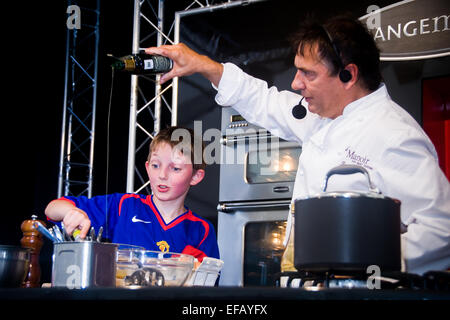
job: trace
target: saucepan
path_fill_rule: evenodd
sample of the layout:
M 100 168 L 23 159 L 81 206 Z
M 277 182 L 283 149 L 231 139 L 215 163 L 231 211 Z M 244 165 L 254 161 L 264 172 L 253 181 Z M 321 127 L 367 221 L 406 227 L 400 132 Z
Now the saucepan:
M 396 199 L 382 195 L 372 183 L 368 172 L 365 168 L 354 165 L 341 165 L 330 170 L 327 174 L 324 181 L 323 192 L 317 196 L 295 200 L 294 255 L 294 263 L 297 270 L 325 272 L 329 271 L 360 272 L 366 272 L 368 266 L 375 265 L 383 271 L 399 271 L 401 267 L 400 228 L 400 201 Z M 344 175 L 358 173 L 365 174 L 370 189 L 366 192 L 327 192 L 328 179 L 333 175 L 339 174 Z
M 28 271 L 30 258 L 30 249 L 15 246 L 5 245 L 0 245 L 0 287 L 20 287 L 25 278 Z

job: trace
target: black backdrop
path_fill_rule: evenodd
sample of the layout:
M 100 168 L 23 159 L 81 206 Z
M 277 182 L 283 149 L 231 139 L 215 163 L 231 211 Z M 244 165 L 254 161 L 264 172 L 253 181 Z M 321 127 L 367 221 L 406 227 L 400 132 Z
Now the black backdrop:
M 0 226 L 0 244 L 18 245 L 21 237 L 20 224 L 34 213 L 44 220 L 45 205 L 56 197 L 64 84 L 66 21 L 67 2 L 61 0 L 51 4 L 32 1 L 4 5 L 3 11 L 12 17 L 3 28 L 2 62 L 2 129 L 3 209 Z M 287 49 L 286 37 L 304 17 L 311 14 L 321 19 L 346 11 L 357 17 L 364 15 L 368 6 L 374 3 L 381 7 L 396 1 L 298 1 L 274 0 L 260 4 L 184 18 L 182 22 L 182 39 L 195 49 L 220 61 L 234 61 L 251 74 L 261 77 L 283 89 L 288 89 L 294 73 L 292 66 L 292 55 Z M 100 61 L 98 79 L 97 121 L 94 173 L 94 194 L 103 194 L 105 189 L 106 117 L 111 78 L 109 66 L 105 57 L 106 53 L 121 55 L 130 53 L 132 40 L 133 0 L 101 1 Z M 393 99 L 402 105 L 420 122 L 421 106 L 421 82 L 423 78 L 450 74 L 449 57 L 415 62 L 383 63 L 383 74 Z M 109 192 L 125 192 L 130 81 L 127 75 L 117 75 L 114 85 L 110 138 L 111 142 Z M 213 101 L 214 92 L 209 83 L 194 75 L 180 81 L 180 124 L 190 126 L 194 120 L 203 120 L 203 131 L 211 127 L 219 128 L 220 110 Z M 187 203 L 195 211 L 216 223 L 218 192 L 218 166 L 211 166 L 207 172 L 207 178 L 191 192 Z M 52 246 L 46 240 L 42 254 L 43 280 L 48 281 Z M 166 0 L 166 19 L 172 21 L 174 11 L 184 8 L 192 1 Z

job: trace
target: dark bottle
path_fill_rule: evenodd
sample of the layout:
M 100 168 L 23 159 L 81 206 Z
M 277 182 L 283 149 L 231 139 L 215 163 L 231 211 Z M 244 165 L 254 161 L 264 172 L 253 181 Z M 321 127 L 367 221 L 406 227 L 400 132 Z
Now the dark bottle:
M 126 71 L 134 74 L 154 74 L 165 73 L 171 70 L 173 66 L 173 61 L 167 57 L 156 55 L 149 55 L 143 52 L 136 54 L 128 55 L 123 57 L 117 58 L 113 58 L 117 60 L 111 66 L 116 70 Z

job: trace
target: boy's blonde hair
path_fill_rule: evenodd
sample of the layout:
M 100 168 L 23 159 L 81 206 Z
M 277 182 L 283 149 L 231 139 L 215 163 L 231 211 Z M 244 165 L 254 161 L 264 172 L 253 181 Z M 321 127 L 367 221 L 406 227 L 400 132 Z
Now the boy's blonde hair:
M 169 144 L 172 148 L 176 148 L 180 150 L 183 154 L 190 153 L 190 158 L 193 165 L 193 170 L 205 169 L 206 165 L 203 157 L 204 145 L 201 137 L 195 136 L 193 129 L 176 126 L 172 126 L 161 130 L 154 138 L 150 144 L 148 158 L 149 162 L 152 153 L 160 144 L 165 143 Z

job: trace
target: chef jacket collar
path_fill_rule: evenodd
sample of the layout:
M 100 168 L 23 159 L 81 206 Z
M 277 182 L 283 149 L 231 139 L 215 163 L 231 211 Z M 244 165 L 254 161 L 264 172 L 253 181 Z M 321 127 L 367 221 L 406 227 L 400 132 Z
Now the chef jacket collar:
M 357 110 L 360 111 L 370 107 L 378 102 L 382 99 L 384 99 L 388 97 L 388 93 L 386 87 L 384 83 L 381 83 L 378 89 L 375 91 L 363 97 L 352 102 L 345 107 L 343 111 L 343 115 L 344 117 Z
M 325 145 L 326 138 L 331 127 L 332 127 L 349 115 L 354 112 L 360 112 L 365 111 L 369 108 L 376 105 L 381 99 L 388 97 L 386 86 L 382 83 L 379 88 L 375 91 L 359 99 L 352 102 L 345 107 L 342 115 L 333 120 L 322 118 L 326 120 L 324 125 L 319 131 L 312 135 L 310 140 L 315 146 L 321 150 L 324 150 L 326 146 Z

